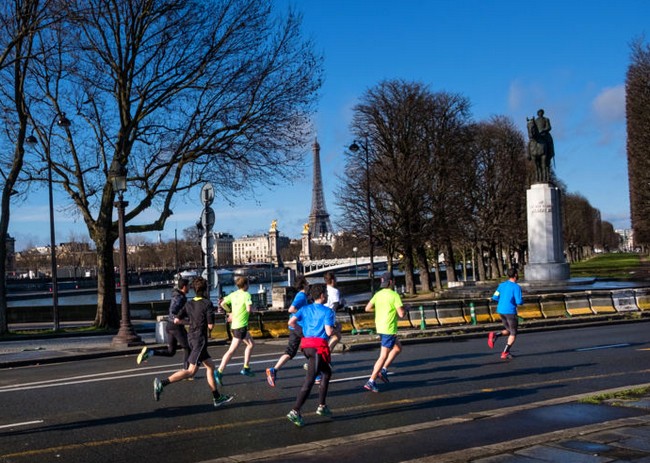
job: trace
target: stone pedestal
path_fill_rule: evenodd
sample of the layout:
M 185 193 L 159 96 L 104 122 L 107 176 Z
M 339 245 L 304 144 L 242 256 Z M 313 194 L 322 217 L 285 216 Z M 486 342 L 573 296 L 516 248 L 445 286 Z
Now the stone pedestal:
M 546 183 L 536 183 L 527 192 L 528 256 L 528 264 L 524 267 L 525 281 L 547 281 L 568 280 L 570 275 L 569 266 L 565 260 L 563 249 L 561 202 L 559 189 Z
M 302 245 L 301 252 L 299 258 L 303 261 L 307 261 L 311 260 L 311 233 L 308 226 L 306 224 L 303 230 L 302 235 Z
M 276 267 L 281 266 L 281 262 L 279 257 L 278 246 L 278 237 L 279 233 L 273 225 L 269 231 L 269 255 L 271 264 Z

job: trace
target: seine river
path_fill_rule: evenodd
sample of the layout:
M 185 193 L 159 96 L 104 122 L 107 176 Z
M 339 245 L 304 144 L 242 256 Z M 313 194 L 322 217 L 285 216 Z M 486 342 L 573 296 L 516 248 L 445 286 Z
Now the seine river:
M 165 300 L 170 300 L 172 287 L 167 288 L 144 289 L 140 288 L 129 290 L 129 300 L 131 303 L 138 302 L 147 302 Z M 88 293 L 76 294 L 66 291 L 59 293 L 58 302 L 60 306 L 89 305 L 97 303 L 97 293 Z M 12 299 L 8 301 L 8 306 L 12 307 L 41 306 L 52 305 L 52 296 L 44 296 L 42 297 L 31 297 L 24 299 Z M 254 284 L 248 289 L 251 294 L 260 292 L 260 285 L 263 291 L 270 292 L 270 284 Z M 221 289 L 227 294 L 236 289 L 234 285 L 228 285 Z M 211 290 L 211 297 L 212 301 L 217 303 L 217 294 L 216 290 Z M 119 289 L 117 289 L 117 302 L 121 303 L 121 295 Z M 286 286 L 286 282 L 276 282 L 273 286 Z M 194 291 L 190 291 L 191 296 Z

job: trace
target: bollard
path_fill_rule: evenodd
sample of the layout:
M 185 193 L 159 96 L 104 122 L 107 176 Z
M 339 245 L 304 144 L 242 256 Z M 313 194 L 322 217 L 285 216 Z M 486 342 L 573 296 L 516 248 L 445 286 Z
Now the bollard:
M 477 322 L 475 310 L 475 307 L 473 302 L 470 302 L 469 304 L 470 310 L 471 324 L 476 326 Z
M 373 330 L 371 329 L 362 329 L 356 330 L 358 329 L 353 329 L 351 332 L 352 335 L 368 334 L 371 335 L 373 334 Z
M 420 329 L 424 331 L 425 329 L 426 331 L 426 321 L 424 313 L 424 310 L 422 305 L 419 306 L 420 318 Z

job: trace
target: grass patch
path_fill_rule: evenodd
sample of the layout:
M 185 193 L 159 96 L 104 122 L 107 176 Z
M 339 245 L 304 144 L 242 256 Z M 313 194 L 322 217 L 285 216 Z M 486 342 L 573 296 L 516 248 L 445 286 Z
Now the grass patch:
M 611 393 L 594 395 L 584 398 L 579 401 L 580 403 L 593 404 L 598 405 L 605 401 L 614 399 L 621 400 L 632 400 L 640 398 L 650 394 L 650 386 L 646 387 L 634 388 Z
M 585 261 L 574 263 L 570 265 L 570 272 L 572 277 L 588 277 L 611 278 L 630 278 L 641 266 L 641 255 L 632 253 L 612 253 L 610 254 L 602 254 Z

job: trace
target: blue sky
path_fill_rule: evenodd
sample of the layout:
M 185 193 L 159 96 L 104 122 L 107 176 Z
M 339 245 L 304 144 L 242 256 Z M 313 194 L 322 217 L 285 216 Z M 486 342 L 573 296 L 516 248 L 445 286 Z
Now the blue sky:
M 480 121 L 495 115 L 509 116 L 525 134 L 525 120 L 543 107 L 552 124 L 556 151 L 556 173 L 571 192 L 583 194 L 615 228 L 629 228 L 629 205 L 627 173 L 624 82 L 630 55 L 630 41 L 641 36 L 650 41 L 650 2 L 643 0 L 542 1 L 384 0 L 273 0 L 273 6 L 282 12 L 291 5 L 303 15 L 303 31 L 325 58 L 325 79 L 313 128 L 320 144 L 325 201 L 336 228 L 338 210 L 333 192 L 344 166 L 343 151 L 353 141 L 349 129 L 353 107 L 366 90 L 389 78 L 426 83 L 432 91 L 460 93 L 471 101 L 473 120 Z M 266 232 L 272 220 L 277 219 L 281 234 L 298 238 L 311 209 L 311 150 L 307 149 L 302 181 L 266 192 L 256 191 L 256 200 L 240 202 L 237 209 L 215 201 L 216 230 L 229 232 L 236 236 Z M 46 195 L 40 195 L 44 201 L 13 208 L 9 233 L 17 239 L 17 248 L 48 243 Z M 198 190 L 188 205 L 177 205 L 161 236 L 166 240 L 198 221 L 201 209 Z M 61 204 L 56 211 L 57 243 L 85 235 L 85 224 Z M 149 234 L 146 239 L 154 241 L 158 234 Z

